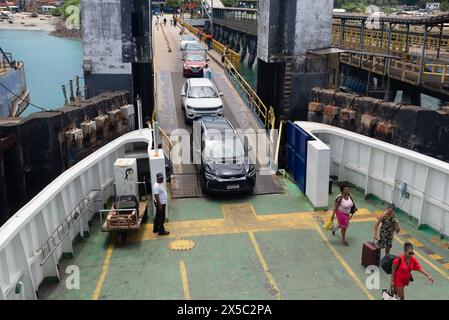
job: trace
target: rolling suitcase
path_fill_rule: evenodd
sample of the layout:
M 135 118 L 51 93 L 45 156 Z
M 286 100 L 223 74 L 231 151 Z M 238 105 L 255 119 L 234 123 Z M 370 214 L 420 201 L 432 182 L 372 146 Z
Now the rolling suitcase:
M 370 241 L 366 241 L 363 245 L 362 252 L 362 256 L 361 263 L 365 268 L 371 265 L 379 266 L 380 264 L 380 247 L 374 242 Z

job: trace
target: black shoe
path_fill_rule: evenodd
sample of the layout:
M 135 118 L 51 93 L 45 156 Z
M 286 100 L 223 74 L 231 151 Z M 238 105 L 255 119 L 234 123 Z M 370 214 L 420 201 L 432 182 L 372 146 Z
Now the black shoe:
M 160 231 L 156 230 L 153 230 L 153 233 L 158 233 Z
M 159 235 L 163 235 L 161 236 L 166 235 L 170 234 L 169 233 L 168 231 L 163 231 L 165 232 L 160 233 L 162 232 L 159 232 Z

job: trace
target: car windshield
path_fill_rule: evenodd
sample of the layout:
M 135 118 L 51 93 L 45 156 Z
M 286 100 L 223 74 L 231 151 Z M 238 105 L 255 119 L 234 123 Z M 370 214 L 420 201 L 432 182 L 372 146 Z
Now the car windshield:
M 240 159 L 244 157 L 244 150 L 241 142 L 238 136 L 233 135 L 225 137 L 223 140 L 216 140 L 208 139 L 205 141 L 204 156 L 207 158 L 215 160 Z
M 206 59 L 204 55 L 198 54 L 188 54 L 187 56 L 186 54 L 185 60 L 188 61 L 205 61 Z
M 218 98 L 218 93 L 213 87 L 207 86 L 197 86 L 193 87 L 190 87 L 188 95 L 189 98 Z
M 184 35 L 181 37 L 182 41 L 196 41 L 195 37 L 188 35 Z
M 198 51 L 205 50 L 205 49 L 201 44 L 195 43 L 187 43 L 185 48 L 186 48 L 187 51 Z

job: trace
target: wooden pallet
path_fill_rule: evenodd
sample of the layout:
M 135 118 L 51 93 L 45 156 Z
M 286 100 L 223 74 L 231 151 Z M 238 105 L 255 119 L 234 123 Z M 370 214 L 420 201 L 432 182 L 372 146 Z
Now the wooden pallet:
M 118 212 L 113 208 L 108 212 L 107 217 L 102 227 L 102 231 L 108 231 L 106 232 L 117 231 L 126 231 L 137 230 L 139 229 L 146 212 L 147 208 L 147 201 L 139 201 L 139 210 L 138 215 L 136 211 L 131 209 L 129 213 Z

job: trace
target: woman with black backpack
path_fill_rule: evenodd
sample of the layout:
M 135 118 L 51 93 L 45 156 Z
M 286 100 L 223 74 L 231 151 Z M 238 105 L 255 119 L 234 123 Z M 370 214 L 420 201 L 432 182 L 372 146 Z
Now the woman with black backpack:
M 412 275 L 412 271 L 417 271 L 425 275 L 432 284 L 434 281 L 430 274 L 423 270 L 417 259 L 414 256 L 414 252 L 413 245 L 408 242 L 404 244 L 404 254 L 394 259 L 392 268 L 391 279 L 390 285 L 394 292 L 398 295 L 401 300 L 405 300 L 405 287 L 408 286 L 409 282 L 414 281 Z
M 346 232 L 349 226 L 349 222 L 357 209 L 354 201 L 351 196 L 349 192 L 350 191 L 349 186 L 345 184 L 341 184 L 340 187 L 341 194 L 337 197 L 335 202 L 334 209 L 331 219 L 334 220 L 335 216 L 337 217 L 338 225 L 341 230 L 342 238 L 342 244 L 349 247 L 349 243 L 346 240 Z M 331 232 L 335 235 L 335 231 L 335 230 Z

